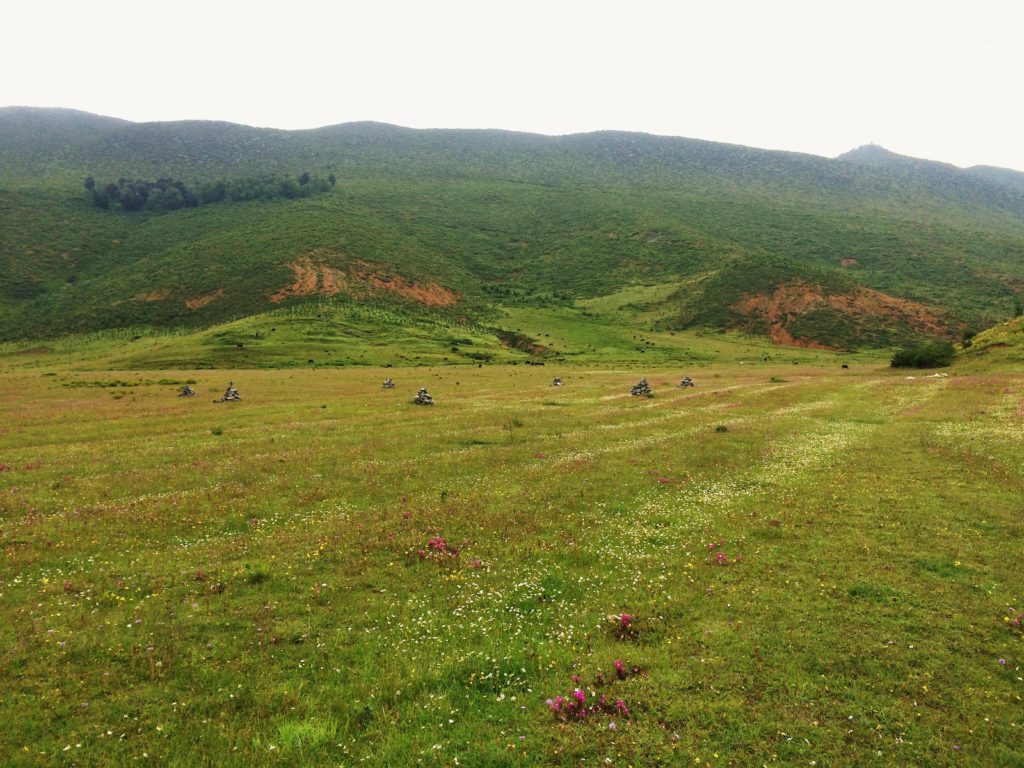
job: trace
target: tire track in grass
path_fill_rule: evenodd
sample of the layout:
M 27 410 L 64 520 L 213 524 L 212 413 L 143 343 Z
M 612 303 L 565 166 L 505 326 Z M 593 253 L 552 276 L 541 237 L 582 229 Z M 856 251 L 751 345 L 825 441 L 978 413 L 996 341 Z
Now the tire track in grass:
M 794 479 L 835 465 L 844 453 L 867 438 L 875 426 L 841 422 L 822 425 L 800 416 L 807 428 L 776 441 L 764 462 L 736 473 L 728 480 L 709 480 L 666 497 L 651 490 L 638 497 L 627 507 L 597 503 L 578 514 L 589 517 L 588 526 L 602 535 L 582 539 L 583 548 L 599 566 L 580 569 L 563 555 L 552 551 L 527 562 L 515 560 L 493 564 L 496 572 L 465 570 L 444 577 L 439 587 L 392 603 L 390 610 L 368 633 L 390 653 L 402 656 L 411 667 L 433 676 L 462 673 L 464 685 L 509 706 L 503 720 L 511 721 L 518 717 L 518 700 L 537 695 L 533 686 L 551 674 L 545 659 L 564 659 L 568 652 L 579 662 L 591 655 L 596 618 L 620 603 L 647 604 L 654 618 L 659 606 L 674 601 L 664 590 L 665 575 L 702 550 L 699 535 L 754 498 L 781 493 Z
M 592 572 L 571 571 L 552 553 L 532 563 L 510 562 L 495 565 L 511 580 L 507 588 L 496 587 L 493 578 L 477 571 L 462 572 L 449 586 L 450 617 L 438 608 L 438 594 L 424 594 L 396 603 L 378 627 L 383 642 L 396 652 L 407 653 L 416 662 L 427 660 L 437 671 L 445 666 L 445 648 L 466 646 L 487 636 L 495 655 L 516 659 L 531 650 L 545 658 L 544 648 L 560 649 L 580 647 L 593 630 L 593 608 L 583 596 L 602 593 L 614 582 L 618 594 L 631 593 L 638 599 L 657 593 L 665 572 L 699 549 L 699 534 L 754 498 L 783 492 L 791 481 L 809 472 L 835 466 L 844 452 L 867 438 L 874 426 L 841 422 L 821 425 L 800 414 L 797 419 L 809 427 L 775 442 L 765 463 L 735 473 L 730 479 L 710 479 L 685 488 L 666 499 L 664 492 L 649 491 L 634 499 L 627 508 L 598 502 L 580 514 L 589 517 L 588 527 L 602 531 L 602 536 L 584 539 L 585 550 L 604 566 Z M 522 692 L 532 674 L 544 672 L 537 666 L 510 682 Z M 540 595 L 546 599 L 526 613 L 515 607 Z M 646 437 L 650 444 L 680 436 L 675 432 Z M 765 415 L 765 420 L 792 415 L 788 406 Z M 556 589 L 552 593 L 550 584 L 572 586 L 573 599 Z M 815 409 L 829 407 L 831 398 L 814 403 Z M 636 450 L 637 442 L 622 448 L 614 446 L 608 450 Z M 538 639 L 535 626 L 545 628 Z M 481 667 L 480 676 L 491 674 Z
M 1024 469 L 1017 458 L 1024 439 L 1024 387 L 1008 387 L 975 417 L 944 420 L 930 425 L 929 439 L 949 452 L 961 452 L 972 455 L 978 461 L 987 463 L 1008 477 L 1018 480 L 1024 476 Z
M 618 544 L 606 537 L 602 546 L 593 550 L 596 556 L 612 560 L 619 576 L 632 572 L 632 579 L 641 585 L 640 575 L 652 566 L 664 569 L 671 566 L 662 559 L 683 551 L 686 557 L 702 548 L 696 536 L 757 503 L 772 503 L 787 493 L 810 472 L 825 473 L 841 463 L 843 455 L 868 441 L 880 425 L 849 421 L 839 421 L 823 424 L 807 415 L 811 411 L 822 410 L 837 403 L 833 397 L 809 403 L 790 406 L 747 418 L 751 422 L 770 422 L 781 417 L 795 416 L 802 429 L 778 430 L 793 433 L 774 442 L 767 451 L 765 460 L 756 466 L 734 471 L 728 476 L 708 479 L 689 484 L 667 498 L 664 492 L 654 489 L 646 491 L 625 510 L 595 507 L 601 530 L 619 531 Z M 939 395 L 939 387 L 907 392 L 878 404 L 878 410 L 892 418 L 924 404 Z
M 703 422 L 681 430 L 677 430 L 669 433 L 648 435 L 628 441 L 621 441 L 611 446 L 555 456 L 553 461 L 560 464 L 573 463 L 582 460 L 593 460 L 599 456 L 633 451 L 670 441 L 691 437 L 708 429 L 708 422 Z M 574 437 L 588 436 L 599 430 L 610 430 L 631 428 L 644 429 L 699 415 L 713 415 L 732 406 L 730 404 L 710 403 L 700 409 L 682 411 L 637 421 L 611 425 L 600 425 L 588 430 L 580 430 L 569 434 Z M 833 404 L 833 399 L 824 399 L 801 405 L 799 408 L 788 406 L 763 414 L 745 415 L 731 421 L 732 424 L 759 422 L 771 419 L 778 415 L 794 412 L 805 412 L 824 409 Z
M 145 503 L 174 501 L 177 505 L 191 497 L 203 497 L 215 492 L 238 494 L 248 487 L 236 482 L 219 481 L 203 487 L 120 497 L 114 500 L 86 505 L 89 514 L 95 514 L 105 509 L 115 514 L 127 504 L 136 509 Z M 551 463 L 558 465 L 643 449 L 674 440 L 684 439 L 707 428 L 707 424 L 700 423 L 681 431 L 657 432 L 588 451 L 563 454 L 555 457 Z M 597 430 L 603 432 L 629 428 L 646 430 L 668 425 L 673 421 L 707 414 L 720 404 L 710 403 L 699 409 L 676 411 L 636 421 L 602 425 L 568 434 L 576 438 L 592 437 Z M 734 481 L 706 481 L 687 488 L 686 493 L 702 495 L 705 503 L 750 494 L 758 485 L 752 478 L 741 478 Z M 474 476 L 474 482 L 467 484 L 466 489 L 477 492 L 478 501 L 486 503 L 493 493 L 504 493 L 510 482 L 510 473 L 507 467 L 495 473 Z M 316 508 L 297 508 L 287 514 L 276 513 L 267 518 L 264 528 L 268 532 L 280 528 L 318 520 Z M 785 407 L 761 415 L 745 416 L 741 422 L 770 420 L 782 416 L 827 408 L 834 401 L 827 399 Z M 179 536 L 175 544 L 184 548 L 240 536 L 240 531 L 229 530 L 194 536 Z M 460 462 L 467 456 L 487 446 L 476 446 L 468 448 L 451 450 L 434 456 L 434 460 Z M 890 403 L 895 408 L 905 408 L 921 402 L 923 397 L 934 396 L 936 389 L 930 388 L 924 396 L 920 389 Z M 548 470 L 542 464 L 517 468 L 519 482 L 532 483 L 531 477 L 542 475 Z M 364 466 L 376 465 L 380 466 L 413 465 L 420 463 L 418 457 L 399 463 L 394 458 L 362 462 Z M 148 551 L 151 545 L 141 541 L 122 550 L 124 556 L 131 559 L 137 551 Z M 6 535 L 16 533 L 21 527 L 18 520 L 8 520 L 0 524 L 0 530 Z M 75 512 L 70 508 L 55 509 L 44 517 L 62 517 Z M 764 389 L 778 389 L 772 387 L 754 391 L 751 395 L 758 395 Z M 641 508 L 649 508 L 650 501 L 641 503 Z M 250 537 L 258 531 L 250 531 L 245 534 Z M 358 511 L 349 509 L 347 515 Z

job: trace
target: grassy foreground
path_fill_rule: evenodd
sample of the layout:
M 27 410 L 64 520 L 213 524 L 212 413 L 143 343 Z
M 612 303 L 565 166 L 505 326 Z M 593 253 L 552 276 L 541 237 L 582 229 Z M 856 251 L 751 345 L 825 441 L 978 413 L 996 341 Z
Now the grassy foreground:
M 1023 611 L 1024 376 L 1001 373 L 908 378 L 881 368 L 758 364 L 650 371 L 520 367 L 96 373 L 23 370 L 0 374 L 0 755 L 5 765 L 836 765 L 1024 765 L 1024 650 L 1018 618 Z M 545 701 L 579 690 L 591 712 L 583 721 L 553 713 Z M 244 402 L 213 405 L 231 375 Z M 428 386 L 438 405 L 418 408 L 408 402 L 419 386 Z M 628 389 L 644 373 L 656 397 L 629 398 Z M 195 379 L 196 398 L 176 398 L 177 383 Z M 698 381 L 695 390 L 675 387 L 686 372 Z M 396 378 L 396 390 L 380 390 L 384 375 Z

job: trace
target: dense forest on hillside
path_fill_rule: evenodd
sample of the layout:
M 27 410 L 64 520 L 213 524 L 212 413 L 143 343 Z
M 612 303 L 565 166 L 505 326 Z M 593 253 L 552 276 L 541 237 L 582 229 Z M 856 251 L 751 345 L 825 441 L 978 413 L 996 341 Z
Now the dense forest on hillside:
M 191 186 L 180 180 L 161 178 L 154 181 L 120 179 L 116 182 L 98 183 L 92 176 L 85 178 L 84 185 L 95 207 L 105 210 L 115 208 L 125 211 L 170 211 L 221 202 L 268 201 L 280 198 L 297 199 L 329 191 L 336 183 L 336 178 L 332 173 L 323 178 L 304 172 L 295 178 L 283 175 L 274 175 L 202 182 Z

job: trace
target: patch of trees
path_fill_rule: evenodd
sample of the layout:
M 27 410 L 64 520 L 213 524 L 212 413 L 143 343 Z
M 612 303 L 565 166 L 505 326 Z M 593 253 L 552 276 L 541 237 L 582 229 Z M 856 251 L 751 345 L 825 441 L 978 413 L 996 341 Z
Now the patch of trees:
M 937 340 L 931 342 L 910 346 L 896 352 L 891 360 L 891 368 L 932 368 L 949 366 L 953 361 L 955 354 L 955 349 L 949 341 Z
M 221 202 L 266 201 L 282 198 L 293 199 L 308 197 L 330 191 L 337 182 L 334 173 L 321 177 L 305 172 L 296 177 L 270 174 L 252 177 L 203 182 L 190 186 L 180 180 L 160 178 L 153 181 L 121 178 L 101 186 L 92 176 L 85 179 L 84 185 L 95 206 L 104 210 L 120 208 L 125 211 L 170 211 Z

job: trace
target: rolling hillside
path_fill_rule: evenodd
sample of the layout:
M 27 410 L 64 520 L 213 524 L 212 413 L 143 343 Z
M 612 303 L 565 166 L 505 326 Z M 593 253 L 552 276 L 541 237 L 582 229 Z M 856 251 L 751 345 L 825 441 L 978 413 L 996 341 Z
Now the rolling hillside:
M 983 331 L 962 343 L 958 355 L 959 360 L 973 367 L 980 367 L 1003 364 L 1009 364 L 1019 368 L 1024 361 L 1024 316 L 1018 316 Z
M 35 339 L 114 328 L 201 329 L 309 302 L 479 330 L 497 339 L 511 328 L 509 310 L 530 307 L 595 316 L 641 330 L 731 329 L 760 334 L 782 344 L 846 349 L 889 345 L 921 334 L 957 337 L 965 326 L 984 327 L 1009 317 L 1024 288 L 1024 175 L 1002 169 L 961 169 L 864 147 L 835 160 L 693 140 L 614 132 L 555 137 L 477 130 L 415 130 L 374 123 L 348 124 L 307 131 L 279 131 L 212 122 L 138 124 L 66 110 L 0 108 L 0 340 Z M 170 178 L 194 185 L 274 174 L 295 179 L 304 172 L 335 175 L 337 186 L 320 196 L 215 203 L 165 212 L 102 210 L 92 204 L 82 182 Z M 633 290 L 643 298 L 602 315 L 610 297 Z

